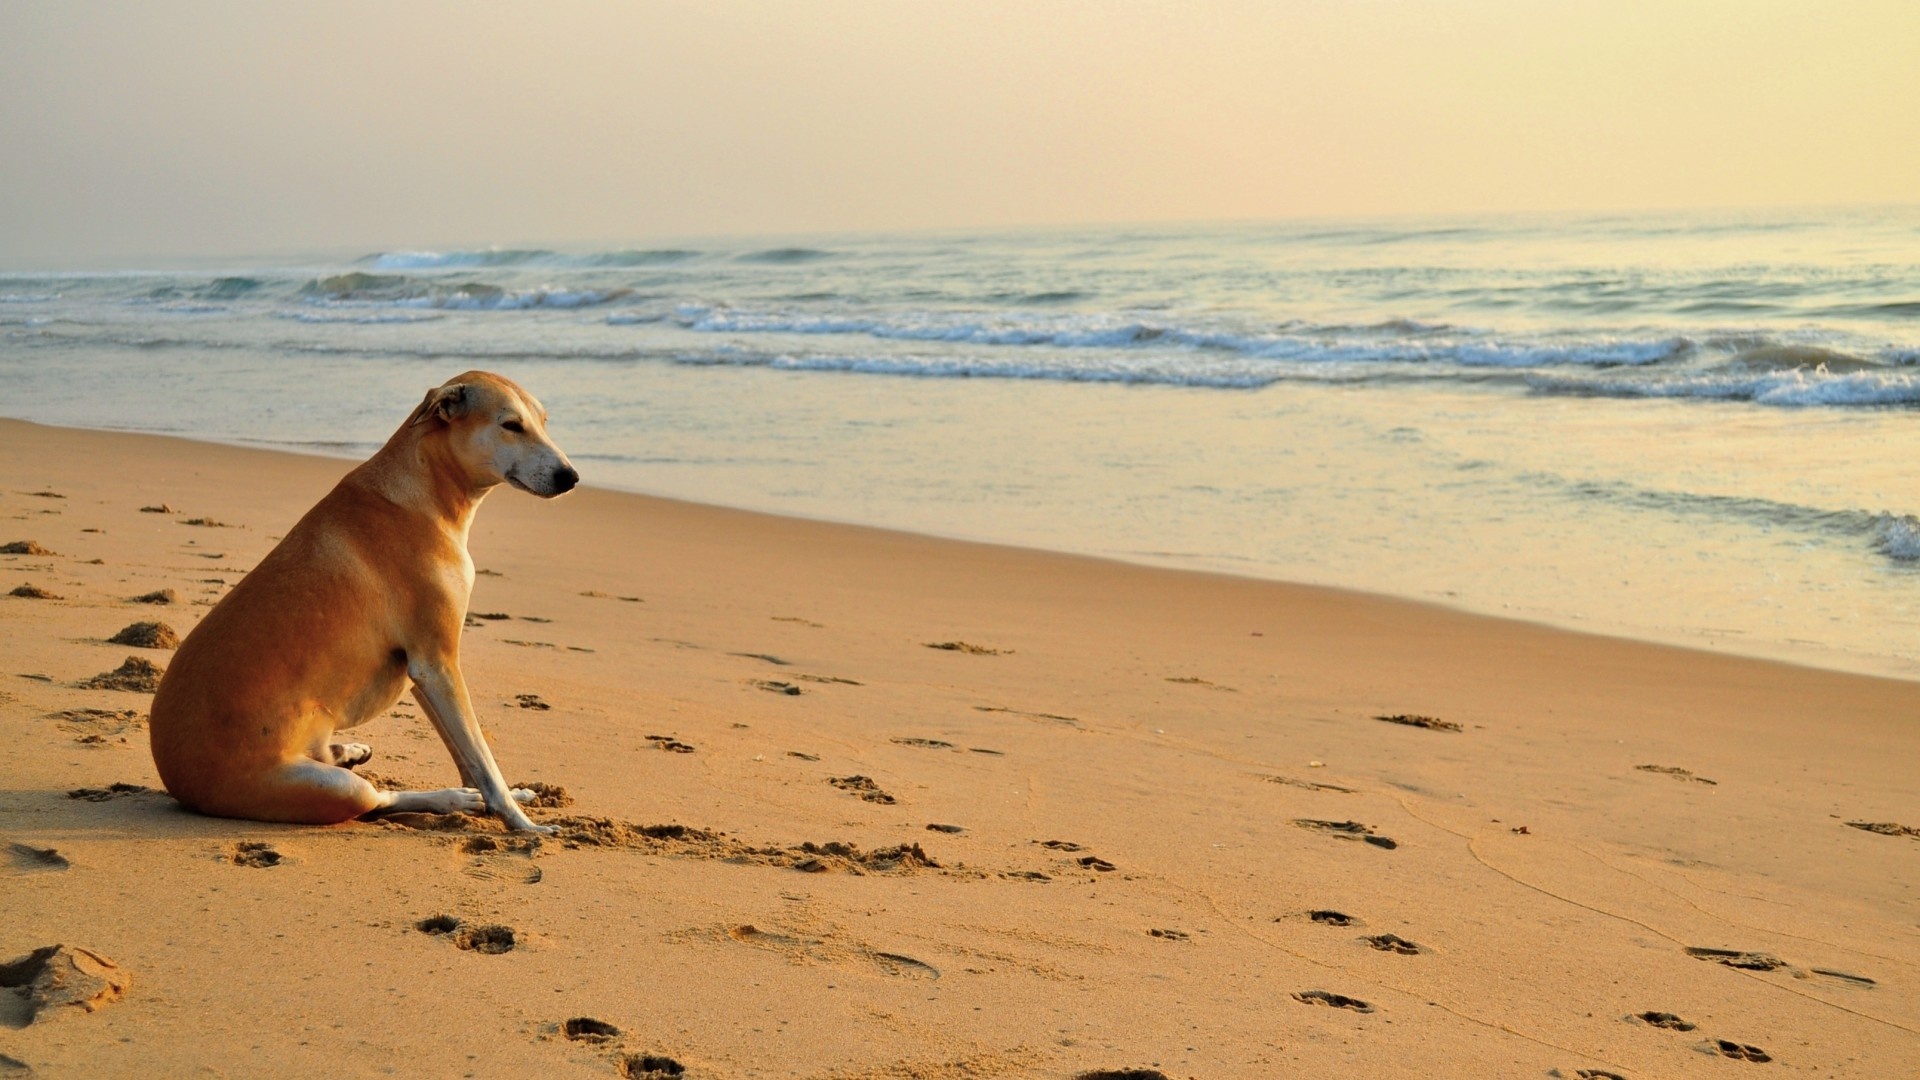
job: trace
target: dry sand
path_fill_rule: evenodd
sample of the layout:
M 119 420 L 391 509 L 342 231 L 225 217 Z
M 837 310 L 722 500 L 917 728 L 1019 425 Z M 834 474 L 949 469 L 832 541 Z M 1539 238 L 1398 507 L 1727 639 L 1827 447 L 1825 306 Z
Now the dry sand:
M 29 583 L 61 599 L 1 595 L 0 965 L 58 944 L 70 978 L 31 1022 L 25 968 L 1 1000 L 0 1076 L 294 1076 L 1072 1077 L 1088 1072 L 1170 1077 L 1915 1076 L 1920 1066 L 1920 841 L 1892 826 L 1920 826 L 1920 686 L 1585 636 L 1388 599 L 813 523 L 592 490 L 547 504 L 504 490 L 487 500 L 471 542 L 479 577 L 463 668 L 509 780 L 562 786 L 573 802 L 534 812 L 566 830 L 534 844 L 465 817 L 308 828 L 197 818 L 156 790 L 143 726 L 148 694 L 79 686 L 135 656 L 164 668 L 170 653 L 106 643 L 129 623 L 162 620 L 183 634 L 349 466 L 336 460 L 0 421 L 0 542 L 30 541 L 54 554 L 0 555 L 0 593 Z M 456 782 L 448 756 L 411 701 L 353 734 L 376 749 L 364 770 L 412 787 Z

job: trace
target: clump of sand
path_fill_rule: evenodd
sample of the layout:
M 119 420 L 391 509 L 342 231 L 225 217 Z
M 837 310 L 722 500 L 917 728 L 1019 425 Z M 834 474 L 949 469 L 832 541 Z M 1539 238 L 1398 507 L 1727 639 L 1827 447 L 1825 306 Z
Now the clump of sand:
M 88 949 L 57 944 L 43 947 L 0 965 L 0 987 L 13 989 L 25 1002 L 25 1022 L 31 1023 L 70 1013 L 71 1007 L 90 1013 L 122 996 L 131 982 L 129 974 L 110 960 Z
M 163 588 L 131 598 L 131 602 L 147 604 L 173 604 L 178 602 L 179 598 L 177 593 L 171 588 Z
M 130 624 L 108 639 L 109 643 L 152 649 L 176 649 L 180 643 L 180 636 L 166 623 L 157 621 L 146 621 Z
M 30 540 L 21 540 L 0 545 L 0 554 L 50 556 L 56 553 Z
M 31 584 L 23 584 L 10 591 L 9 596 L 34 599 L 47 599 L 54 600 L 63 599 L 63 597 Z
M 157 691 L 162 670 L 150 661 L 138 656 L 128 656 L 120 667 L 112 671 L 99 674 L 78 684 L 81 688 L 119 690 L 134 692 L 151 693 Z
M 564 786 L 534 781 L 513 786 L 533 792 L 534 797 L 523 805 L 545 808 L 561 808 L 573 804 L 573 798 Z

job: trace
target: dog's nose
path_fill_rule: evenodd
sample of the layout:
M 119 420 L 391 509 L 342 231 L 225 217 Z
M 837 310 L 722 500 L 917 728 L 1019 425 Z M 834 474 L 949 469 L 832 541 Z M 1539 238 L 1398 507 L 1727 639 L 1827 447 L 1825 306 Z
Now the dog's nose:
M 553 481 L 556 494 L 564 493 L 574 488 L 579 480 L 579 475 L 576 470 L 571 467 L 562 467 L 554 472 Z

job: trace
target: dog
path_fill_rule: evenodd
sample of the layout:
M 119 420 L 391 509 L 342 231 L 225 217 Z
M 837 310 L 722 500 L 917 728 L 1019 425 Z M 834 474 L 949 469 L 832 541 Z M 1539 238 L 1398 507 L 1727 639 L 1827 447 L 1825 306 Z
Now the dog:
M 545 433 L 546 410 L 531 394 L 499 375 L 471 370 L 432 390 L 379 451 L 344 477 L 189 633 L 159 684 L 150 714 L 151 754 L 167 791 L 186 807 L 211 816 L 326 825 L 393 811 L 492 812 L 513 830 L 544 832 L 520 807 L 533 793 L 508 789 L 475 716 L 459 663 L 460 643 L 475 572 L 466 545 L 471 524 L 484 495 L 502 483 L 547 499 L 576 487 L 579 473 Z M 350 770 L 371 757 L 371 748 L 332 737 L 387 711 L 409 686 L 457 764 L 463 787 L 425 791 L 382 791 Z

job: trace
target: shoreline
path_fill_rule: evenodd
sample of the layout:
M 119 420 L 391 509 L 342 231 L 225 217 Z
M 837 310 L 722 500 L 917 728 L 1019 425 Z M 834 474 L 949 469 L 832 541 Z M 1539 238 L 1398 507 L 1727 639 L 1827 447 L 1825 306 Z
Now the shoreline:
M 564 787 L 567 805 L 532 810 L 562 835 L 515 848 L 489 819 L 400 819 L 315 828 L 198 818 L 159 792 L 145 742 L 146 694 L 81 686 L 133 653 L 164 668 L 169 652 L 108 643 L 128 623 L 160 619 L 182 634 L 347 468 L 339 458 L 0 420 L 0 542 L 31 540 L 55 554 L 0 555 L 0 591 L 31 583 L 53 598 L 0 597 L 0 735 L 12 749 L 0 807 L 8 911 L 0 964 L 56 942 L 94 951 L 131 978 L 119 999 L 0 1028 L 0 1053 L 46 1075 L 247 1074 L 266 1058 L 288 1073 L 617 1077 L 625 1062 L 667 1057 L 701 1080 L 1075 1077 L 1087 1070 L 1154 1069 L 1169 1077 L 1483 1075 L 1722 1076 L 1729 1044 L 1799 1071 L 1866 1079 L 1898 1074 L 1920 1055 L 1920 846 L 1912 762 L 1920 759 L 1920 685 L 1581 633 L 1386 597 L 761 514 L 590 488 L 550 503 L 504 491 L 484 505 L 470 539 L 478 576 L 460 662 L 506 779 Z M 365 771 L 407 788 L 454 783 L 454 766 L 416 706 L 405 700 L 351 735 L 375 748 Z M 580 1017 L 614 1030 L 600 1039 L 568 1034 Z
M 1187 559 L 1221 559 L 1227 556 L 1191 556 L 1174 553 L 1081 550 L 1024 545 L 1019 542 L 953 534 L 758 507 L 711 502 L 631 488 L 588 482 L 580 489 L 768 518 L 918 537 L 934 541 L 1093 560 L 1110 564 L 1328 592 L 1357 598 L 1413 604 L 1462 615 L 1505 621 L 1557 632 L 1684 651 L 1899 682 L 1920 683 L 1920 674 L 1889 670 L 1889 665 L 1902 662 L 1898 657 L 1855 653 L 1826 644 L 1752 641 L 1732 632 L 1701 628 L 1676 630 L 1664 636 L 1645 627 L 1639 635 L 1628 630 L 1582 626 L 1585 616 L 1567 615 L 1556 618 L 1549 612 L 1521 614 L 1442 599 L 1372 590 L 1355 586 L 1234 572 L 1229 569 L 1192 565 Z M 380 444 L 342 444 L 336 453 L 320 442 L 277 443 L 241 438 L 227 439 L 130 428 L 95 428 L 0 417 L 0 425 L 17 424 L 61 430 L 146 437 L 331 461 L 361 462 Z

